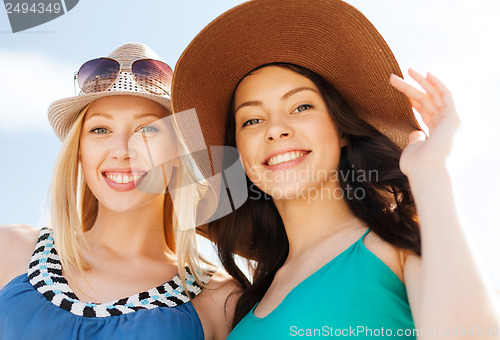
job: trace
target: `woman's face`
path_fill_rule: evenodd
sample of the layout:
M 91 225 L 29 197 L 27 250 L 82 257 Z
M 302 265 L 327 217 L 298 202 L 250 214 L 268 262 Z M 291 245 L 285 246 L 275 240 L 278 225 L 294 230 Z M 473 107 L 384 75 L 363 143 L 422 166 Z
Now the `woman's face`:
M 143 207 L 154 200 L 163 201 L 163 194 L 172 171 L 172 160 L 177 159 L 176 138 L 167 119 L 162 119 L 169 115 L 169 111 L 161 105 L 144 98 L 132 96 L 109 96 L 94 101 L 89 107 L 84 119 L 80 140 L 79 157 L 85 179 L 89 187 L 98 200 L 100 205 L 115 211 L 126 211 Z
M 324 190 L 335 190 L 338 186 L 336 175 L 340 156 L 341 141 L 338 130 L 333 122 L 326 105 L 315 84 L 307 78 L 293 71 L 278 66 L 268 66 L 254 72 L 243 79 L 235 92 L 235 104 L 236 142 L 245 171 L 254 184 L 275 199 L 294 199 L 298 197 L 325 194 Z

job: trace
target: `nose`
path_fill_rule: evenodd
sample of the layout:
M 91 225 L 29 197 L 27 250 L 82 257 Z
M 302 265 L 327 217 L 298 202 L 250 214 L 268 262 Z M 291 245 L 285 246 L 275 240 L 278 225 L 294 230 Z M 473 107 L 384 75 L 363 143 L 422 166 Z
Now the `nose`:
M 286 138 L 293 137 L 293 128 L 288 124 L 284 120 L 284 118 L 275 118 L 271 120 L 270 119 L 268 128 L 266 132 L 266 141 L 270 142 Z
M 132 148 L 129 148 L 129 136 L 124 134 L 122 135 L 118 135 L 114 138 L 112 148 L 110 154 L 110 155 L 113 159 L 120 160 L 130 160 L 130 158 L 132 158 L 134 153 Z

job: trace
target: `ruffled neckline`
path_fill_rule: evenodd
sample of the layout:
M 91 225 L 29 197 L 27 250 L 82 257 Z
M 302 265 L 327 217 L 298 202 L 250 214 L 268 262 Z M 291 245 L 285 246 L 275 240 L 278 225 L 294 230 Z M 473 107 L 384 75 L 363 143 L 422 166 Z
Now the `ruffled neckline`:
M 47 227 L 40 230 L 39 238 L 29 266 L 28 277 L 31 285 L 48 300 L 58 307 L 78 316 L 91 317 L 102 317 L 115 316 L 132 313 L 141 310 L 162 307 L 176 307 L 188 302 L 202 291 L 202 287 L 198 283 L 188 267 L 186 267 L 186 278 L 187 294 L 178 274 L 169 281 L 152 289 L 124 298 L 105 303 L 92 303 L 80 301 L 62 274 L 62 264 L 54 246 L 53 231 Z M 205 286 L 210 279 L 213 272 L 206 275 L 196 275 Z

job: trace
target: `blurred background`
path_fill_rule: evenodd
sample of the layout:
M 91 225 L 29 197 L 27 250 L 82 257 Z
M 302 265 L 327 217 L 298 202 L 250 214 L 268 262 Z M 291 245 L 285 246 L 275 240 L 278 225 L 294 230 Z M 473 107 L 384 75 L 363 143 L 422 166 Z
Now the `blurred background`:
M 0 224 L 26 223 L 42 227 L 48 223 L 46 196 L 53 166 L 60 144 L 48 123 L 46 114 L 49 104 L 55 100 L 74 95 L 73 74 L 87 60 L 107 55 L 116 47 L 126 42 L 140 42 L 148 45 L 173 67 L 186 46 L 203 27 L 226 10 L 242 2 L 238 0 L 135 1 L 125 0 L 81 0 L 76 7 L 62 16 L 42 25 L 17 33 L 12 32 L 5 9 L 0 10 Z M 375 1 L 347 0 L 371 20 L 385 38 L 397 58 L 406 77 L 409 66 L 421 72 L 431 71 L 443 80 L 452 91 L 463 123 L 449 165 L 452 174 L 458 208 L 474 249 L 485 271 L 500 292 L 500 224 L 497 213 L 500 203 L 500 177 L 497 172 L 500 168 L 500 155 L 498 138 L 500 123 L 500 73 L 498 36 L 500 32 L 500 2 L 492 0 L 422 0 L 418 1 L 382 0 Z M 203 251 L 209 258 L 214 258 L 211 244 L 200 238 Z

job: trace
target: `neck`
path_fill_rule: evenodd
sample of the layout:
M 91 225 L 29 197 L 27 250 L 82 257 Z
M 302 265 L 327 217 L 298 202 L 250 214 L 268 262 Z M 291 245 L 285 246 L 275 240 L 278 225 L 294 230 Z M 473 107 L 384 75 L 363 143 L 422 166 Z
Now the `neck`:
M 100 251 L 104 251 L 117 256 L 125 258 L 133 258 L 139 256 L 158 257 L 167 254 L 174 254 L 167 245 L 165 240 L 164 219 L 164 199 L 161 195 L 147 206 L 123 212 L 118 212 L 108 209 L 100 204 L 96 220 L 92 228 L 84 234 L 91 250 Z
M 279 212 L 284 224 L 289 243 L 289 251 L 288 260 L 298 257 L 304 252 L 318 244 L 322 240 L 329 236 L 333 235 L 340 231 L 360 226 L 363 222 L 358 219 L 351 211 L 343 197 L 334 197 L 337 195 L 327 195 L 333 188 L 322 187 L 321 192 L 313 197 L 307 196 L 294 199 L 274 200 L 275 204 Z

